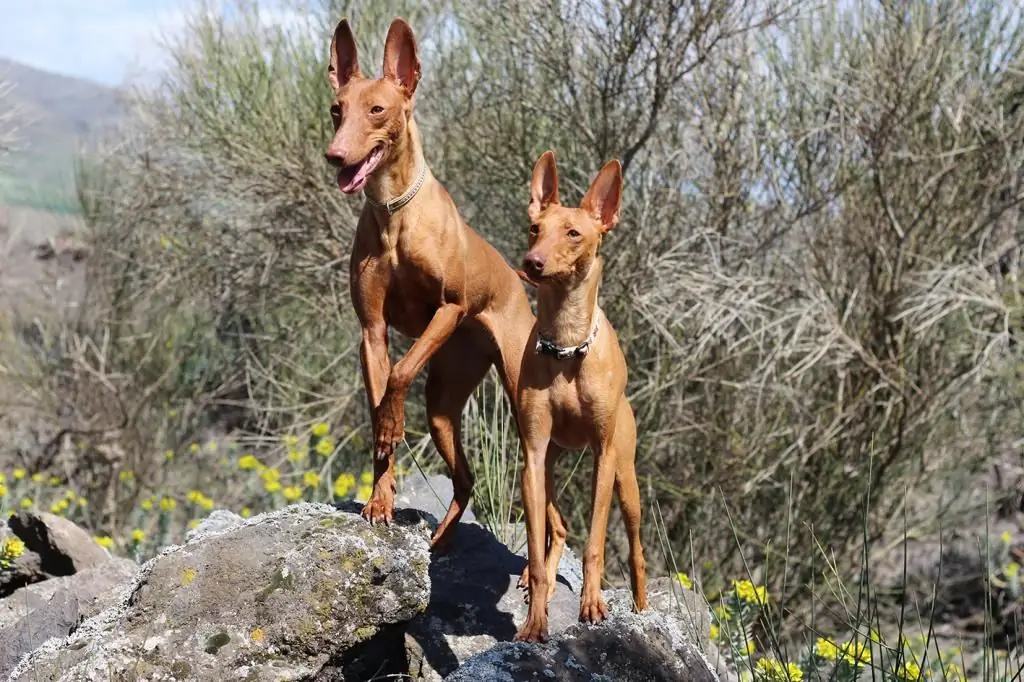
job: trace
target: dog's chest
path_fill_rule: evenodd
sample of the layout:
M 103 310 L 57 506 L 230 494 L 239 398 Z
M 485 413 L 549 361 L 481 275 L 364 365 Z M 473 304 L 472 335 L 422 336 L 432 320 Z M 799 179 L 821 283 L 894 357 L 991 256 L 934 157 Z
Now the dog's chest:
M 577 376 L 569 377 L 559 375 L 554 377 L 547 393 L 547 400 L 552 419 L 552 436 L 556 443 L 566 448 L 577 448 L 601 442 L 614 415 L 613 410 L 614 405 L 608 390 L 608 384 L 592 372 L 581 371 Z

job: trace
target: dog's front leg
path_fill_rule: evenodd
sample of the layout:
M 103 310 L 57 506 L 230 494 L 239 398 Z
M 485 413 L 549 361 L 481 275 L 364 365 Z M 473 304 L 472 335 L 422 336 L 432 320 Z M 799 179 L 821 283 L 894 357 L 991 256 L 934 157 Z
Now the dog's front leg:
M 421 336 L 412 345 L 409 350 L 393 367 L 387 380 L 385 391 L 377 410 L 376 421 L 375 452 L 378 460 L 393 458 L 398 445 L 404 438 L 405 417 L 404 412 L 405 399 L 409 386 L 417 374 L 434 354 L 451 336 L 465 315 L 464 307 L 456 304 L 444 304 L 437 310 Z
M 546 419 L 544 424 L 531 423 L 523 431 L 524 466 L 522 472 L 522 498 L 526 518 L 529 604 L 527 618 L 515 636 L 515 641 L 538 642 L 546 641 L 548 634 L 548 575 L 545 567 L 547 487 L 546 458 L 550 437 L 550 421 Z
M 381 317 L 364 323 L 360 351 L 360 358 L 364 384 L 372 417 L 372 431 L 375 436 L 378 431 L 377 412 L 384 395 L 391 369 L 388 353 L 387 326 Z M 383 458 L 373 457 L 374 478 L 372 495 L 363 508 L 362 515 L 372 523 L 390 523 L 392 518 L 395 483 L 393 472 L 393 457 Z

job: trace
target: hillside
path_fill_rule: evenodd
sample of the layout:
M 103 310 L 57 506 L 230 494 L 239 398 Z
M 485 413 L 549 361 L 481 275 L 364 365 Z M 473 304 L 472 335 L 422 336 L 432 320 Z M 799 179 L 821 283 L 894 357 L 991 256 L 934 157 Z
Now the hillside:
M 0 202 L 54 209 L 66 208 L 71 195 L 74 152 L 81 140 L 117 120 L 122 111 L 117 90 L 98 83 L 44 71 L 0 57 L 0 79 L 10 82 L 14 87 L 4 104 L 12 107 L 17 114 L 20 138 L 18 148 L 0 172 Z

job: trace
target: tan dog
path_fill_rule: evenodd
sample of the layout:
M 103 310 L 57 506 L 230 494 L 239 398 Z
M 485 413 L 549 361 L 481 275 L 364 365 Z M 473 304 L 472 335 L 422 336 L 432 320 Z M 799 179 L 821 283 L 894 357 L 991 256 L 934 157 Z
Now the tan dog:
M 528 565 L 519 583 L 529 585 L 529 609 L 527 619 L 516 635 L 518 641 L 543 641 L 547 636 L 547 603 L 554 589 L 556 574 L 566 535 L 565 524 L 554 500 L 553 463 L 562 450 L 589 447 L 595 454 L 590 533 L 584 555 L 584 581 L 581 598 L 580 621 L 597 623 L 607 617 L 607 607 L 600 593 L 604 567 L 605 539 L 613 489 L 619 498 L 628 535 L 630 568 L 635 610 L 646 607 L 646 571 L 640 536 L 641 510 L 635 468 L 636 428 L 633 412 L 625 394 L 627 367 L 614 330 L 596 302 L 603 264 L 597 252 L 604 234 L 618 222 L 622 188 L 621 165 L 616 159 L 605 164 L 577 209 L 560 205 L 554 153 L 546 151 L 535 165 L 531 186 L 529 251 L 522 264 L 526 276 L 537 285 L 538 315 L 523 360 L 518 392 L 518 422 L 525 455 L 522 484 L 528 539 Z M 551 531 L 551 545 L 545 555 L 546 525 Z
M 358 222 L 350 260 L 351 298 L 362 329 L 361 362 L 365 387 L 372 410 L 375 454 L 373 492 L 362 513 L 371 522 L 391 522 L 394 504 L 394 453 L 404 436 L 404 404 L 409 385 L 427 362 L 426 407 L 432 440 L 449 467 L 455 496 L 432 541 L 435 548 L 444 546 L 469 502 L 474 482 L 461 443 L 461 415 L 464 405 L 492 365 L 497 365 L 507 396 L 515 397 L 523 351 L 534 320 L 526 293 L 515 271 L 491 245 L 465 224 L 446 189 L 433 177 L 424 159 L 421 137 L 413 116 L 414 94 L 421 74 L 416 42 L 410 25 L 396 17 L 387 32 L 381 79 L 365 78 L 360 70 L 353 35 L 345 19 L 337 25 L 330 49 L 329 79 L 336 95 L 331 110 L 335 133 L 325 158 L 336 168 L 339 188 L 346 193 L 364 192 L 366 201 Z M 392 367 L 388 354 L 388 327 L 416 340 L 405 355 Z

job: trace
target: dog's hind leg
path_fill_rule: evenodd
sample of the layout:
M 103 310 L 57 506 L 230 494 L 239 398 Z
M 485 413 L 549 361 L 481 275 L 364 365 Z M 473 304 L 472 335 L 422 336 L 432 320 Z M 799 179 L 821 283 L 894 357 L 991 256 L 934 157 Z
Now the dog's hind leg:
M 470 396 L 486 375 L 492 364 L 490 353 L 479 347 L 469 335 L 457 331 L 436 353 L 430 360 L 426 385 L 426 409 L 432 441 L 448 467 L 453 486 L 453 498 L 445 516 L 432 538 L 432 549 L 442 552 L 446 549 L 454 531 L 472 496 L 474 481 L 462 444 L 461 421 L 462 411 Z

